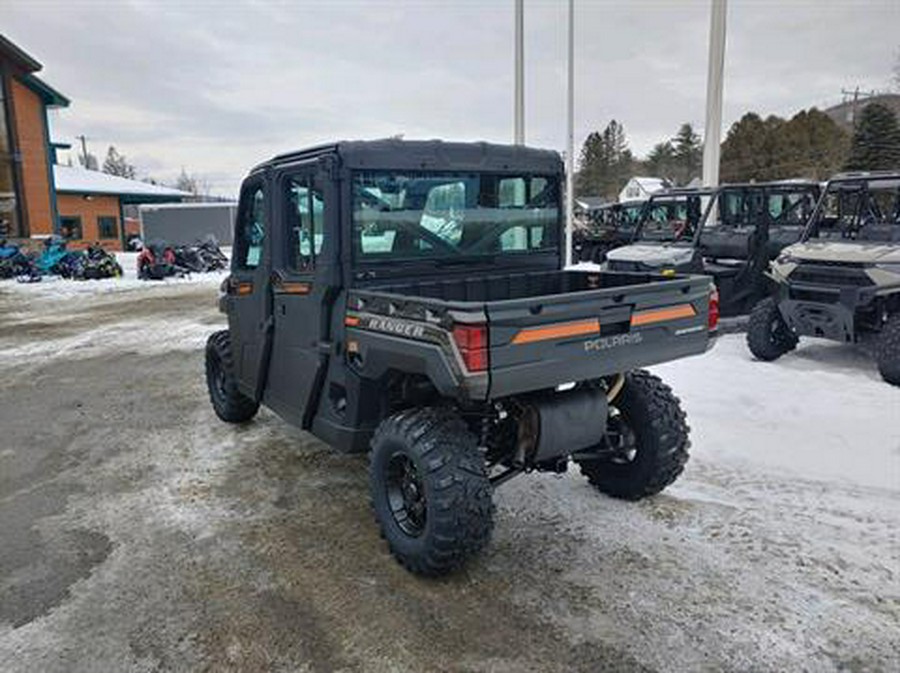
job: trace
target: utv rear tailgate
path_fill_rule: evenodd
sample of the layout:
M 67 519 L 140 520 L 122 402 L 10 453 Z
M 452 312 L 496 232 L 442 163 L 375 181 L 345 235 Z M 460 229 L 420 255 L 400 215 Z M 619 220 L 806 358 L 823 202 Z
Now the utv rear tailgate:
M 646 275 L 635 275 L 635 284 L 565 294 L 488 302 L 485 307 L 489 325 L 490 363 L 489 397 L 500 397 L 613 374 L 704 352 L 709 345 L 708 314 L 710 280 L 704 276 L 682 276 L 648 282 Z

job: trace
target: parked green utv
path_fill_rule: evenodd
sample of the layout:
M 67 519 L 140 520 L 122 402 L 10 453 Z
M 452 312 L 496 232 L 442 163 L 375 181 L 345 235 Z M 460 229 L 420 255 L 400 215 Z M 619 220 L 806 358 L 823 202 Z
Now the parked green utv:
M 760 302 L 751 313 L 747 336 L 748 348 L 760 360 L 771 361 L 794 349 L 801 337 L 818 337 L 846 343 L 869 341 L 873 343 L 878 368 L 883 379 L 894 385 L 900 385 L 900 171 L 841 175 L 830 180 L 807 224 L 800 242 L 786 248 L 771 266 L 769 276 L 775 284 L 774 295 Z
M 452 571 L 487 544 L 493 525 L 492 489 L 515 475 L 533 471 L 563 472 L 572 461 L 600 492 L 633 501 L 659 492 L 678 478 L 688 458 L 689 438 L 685 415 L 670 388 L 641 367 L 702 353 L 710 346 L 718 315 L 708 277 L 565 270 L 561 247 L 563 166 L 556 152 L 500 145 L 388 140 L 339 143 L 282 155 L 255 168 L 242 184 L 230 278 L 224 283 L 220 306 L 228 317 L 228 329 L 211 335 L 206 348 L 206 375 L 213 408 L 222 421 L 250 422 L 261 404 L 343 452 L 370 452 L 370 488 L 375 514 L 391 552 L 410 571 L 430 577 Z

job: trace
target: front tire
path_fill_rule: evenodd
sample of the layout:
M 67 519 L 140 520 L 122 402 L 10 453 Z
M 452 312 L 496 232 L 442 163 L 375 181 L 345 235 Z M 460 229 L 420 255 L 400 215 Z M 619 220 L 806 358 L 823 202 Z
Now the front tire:
M 213 333 L 208 339 L 206 347 L 206 378 L 210 399 L 216 415 L 222 420 L 229 423 L 245 423 L 255 416 L 259 408 L 259 403 L 241 393 L 238 388 L 233 357 L 231 349 L 229 332 L 224 330 Z
M 616 498 L 634 501 L 657 494 L 671 484 L 680 476 L 689 457 L 689 428 L 679 400 L 660 378 L 643 370 L 636 370 L 625 375 L 624 385 L 610 406 L 607 440 L 598 446 L 595 454 L 576 459 L 583 474 L 593 486 L 603 493 Z
M 747 344 L 752 354 L 758 359 L 764 361 L 773 361 L 797 347 L 798 339 L 785 322 L 774 299 L 770 297 L 761 301 L 754 307 L 749 319 L 747 335 Z
M 900 312 L 890 317 L 882 328 L 877 348 L 876 357 L 879 371 L 884 381 L 896 386 L 900 386 Z
M 384 420 L 377 429 L 371 443 L 370 482 L 372 505 L 383 536 L 396 559 L 408 570 L 419 575 L 434 577 L 446 574 L 456 569 L 488 543 L 493 526 L 492 489 L 476 439 L 457 415 L 448 409 L 424 408 L 404 411 Z

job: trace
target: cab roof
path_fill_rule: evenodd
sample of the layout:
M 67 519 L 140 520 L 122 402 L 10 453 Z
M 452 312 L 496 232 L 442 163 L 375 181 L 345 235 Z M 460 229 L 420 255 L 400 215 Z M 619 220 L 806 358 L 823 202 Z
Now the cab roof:
M 797 179 L 757 182 L 724 183 L 716 187 L 705 186 L 699 187 L 687 187 L 671 188 L 651 194 L 650 199 L 659 200 L 669 197 L 689 196 L 693 195 L 698 196 L 712 195 L 721 191 L 745 189 L 758 189 L 762 188 L 782 190 L 812 189 L 821 187 L 821 183 L 813 180 Z
M 278 167 L 305 162 L 328 156 L 336 156 L 343 167 L 354 169 L 382 169 L 445 171 L 483 171 L 539 173 L 544 174 L 560 174 L 564 171 L 561 157 L 556 151 L 482 142 L 450 142 L 439 140 L 415 140 L 385 139 L 368 141 L 340 141 L 278 155 L 254 168 L 252 172 L 272 167 Z

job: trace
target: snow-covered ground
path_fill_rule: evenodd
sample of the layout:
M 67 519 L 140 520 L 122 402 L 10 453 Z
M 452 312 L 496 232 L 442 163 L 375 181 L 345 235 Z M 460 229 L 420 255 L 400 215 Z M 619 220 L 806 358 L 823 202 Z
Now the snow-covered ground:
M 810 339 L 773 364 L 753 361 L 740 334 L 724 335 L 707 354 L 653 368 L 681 397 L 692 429 L 692 457 L 680 481 L 655 498 L 632 504 L 598 495 L 579 474 L 522 476 L 498 488 L 495 541 L 466 571 L 443 582 L 423 582 L 397 568 L 379 541 L 368 510 L 365 461 L 339 455 L 265 411 L 247 428 L 220 424 L 211 413 L 202 382 L 202 343 L 220 324 L 212 278 L 157 283 L 123 280 L 73 283 L 72 295 L 12 284 L 0 284 L 0 420 L 8 446 L 0 446 L 0 530 L 41 531 L 19 534 L 7 576 L 0 546 L 0 670 L 152 670 L 152 662 L 185 661 L 184 668 L 273 668 L 315 670 L 324 660 L 344 670 L 723 671 L 900 671 L 900 391 L 882 382 L 870 358 L 859 349 Z M 84 540 L 109 540 L 110 557 L 73 550 L 72 531 L 90 531 Z M 53 577 L 73 564 L 86 566 L 44 597 Z M 17 598 L 4 613 L 5 595 Z

